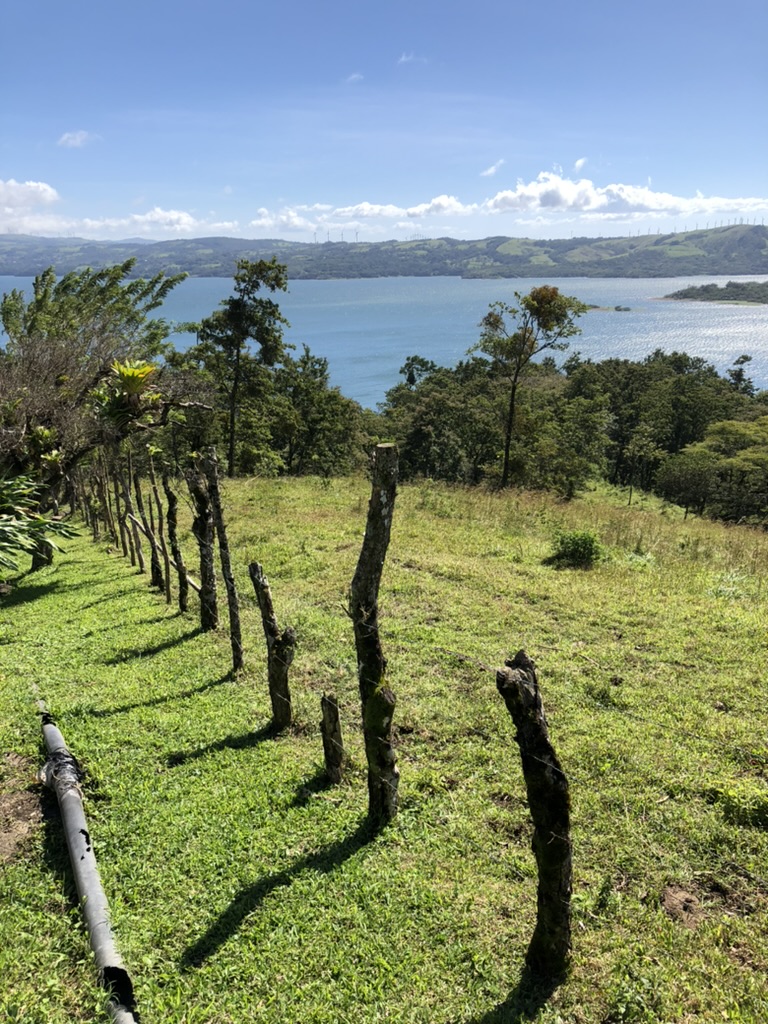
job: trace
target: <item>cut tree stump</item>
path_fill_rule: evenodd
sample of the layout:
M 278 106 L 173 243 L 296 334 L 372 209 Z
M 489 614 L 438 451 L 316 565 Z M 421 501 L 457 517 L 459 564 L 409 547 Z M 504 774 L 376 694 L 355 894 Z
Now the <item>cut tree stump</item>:
M 321 720 L 320 724 L 324 753 L 325 769 L 330 782 L 339 783 L 342 779 L 346 755 L 343 742 L 338 702 L 334 695 L 323 695 L 321 699 Z

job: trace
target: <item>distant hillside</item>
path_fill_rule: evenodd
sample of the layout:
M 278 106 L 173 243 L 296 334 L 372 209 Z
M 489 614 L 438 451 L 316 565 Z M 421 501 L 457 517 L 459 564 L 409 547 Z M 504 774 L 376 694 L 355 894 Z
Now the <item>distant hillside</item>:
M 412 276 L 458 276 L 466 278 L 569 277 L 668 277 L 686 275 L 725 275 L 768 274 L 768 227 L 736 225 L 674 234 L 635 236 L 627 238 L 584 238 L 556 240 L 515 239 L 502 236 L 473 241 L 443 239 L 366 243 L 330 242 L 314 244 L 271 239 L 247 240 L 225 237 L 153 242 L 140 241 L 98 242 L 75 238 L 46 238 L 18 235 L 0 235 L 0 275 L 33 276 L 52 264 L 60 274 L 86 266 L 98 267 L 136 258 L 136 276 L 148 277 L 158 272 L 185 272 L 198 277 L 231 277 L 238 258 L 260 259 L 274 256 L 287 265 L 290 279 L 313 279 Z

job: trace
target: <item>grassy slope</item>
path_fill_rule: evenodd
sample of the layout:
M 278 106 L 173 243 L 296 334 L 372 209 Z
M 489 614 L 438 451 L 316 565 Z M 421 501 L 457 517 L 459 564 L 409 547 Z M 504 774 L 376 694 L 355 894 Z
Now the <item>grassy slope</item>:
M 517 1020 L 525 1006 L 539 1022 L 768 1020 L 765 935 L 768 924 L 768 802 L 765 698 L 768 537 L 619 505 L 596 495 L 567 506 L 524 494 L 496 496 L 430 486 L 402 488 L 382 590 L 384 641 L 398 707 L 402 810 L 395 825 L 370 843 L 360 830 L 366 803 L 351 631 L 341 607 L 359 550 L 368 495 L 364 480 L 236 483 L 226 493 L 245 613 L 246 670 L 236 681 L 227 677 L 228 638 L 196 633 L 194 615 L 177 616 L 121 558 L 81 539 L 51 568 L 24 579 L 0 608 L 0 727 L 6 787 L 26 785 L 19 758 L 33 771 L 42 759 L 31 686 L 37 684 L 73 750 L 88 769 L 86 809 L 120 947 L 133 977 L 144 1024 L 261 1021 L 485 1023 Z M 523 784 L 511 725 L 487 670 L 522 645 L 536 658 L 554 742 L 572 782 L 575 855 L 575 948 L 572 978 L 544 1003 L 517 986 L 535 911 L 535 878 Z M 55 808 L 0 875 L 0 1018 L 49 1024 L 100 1020 L 90 955 L 71 902 L 71 888 Z M 269 738 L 262 635 L 245 567 L 253 557 L 265 563 L 280 618 L 297 627 L 302 644 L 291 676 L 300 728 L 280 738 Z M 340 695 L 354 766 L 341 788 L 322 787 L 318 696 L 329 688 Z M 613 556 L 593 572 L 557 571 L 542 564 L 556 526 L 595 528 Z M 672 920 L 660 903 L 671 885 L 695 897 L 696 928 Z

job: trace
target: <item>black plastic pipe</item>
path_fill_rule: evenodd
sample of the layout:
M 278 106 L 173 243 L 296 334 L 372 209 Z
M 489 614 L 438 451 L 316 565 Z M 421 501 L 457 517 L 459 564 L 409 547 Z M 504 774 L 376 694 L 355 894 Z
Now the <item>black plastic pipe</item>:
M 136 1009 L 132 983 L 117 950 L 110 926 L 107 900 L 101 882 L 83 808 L 80 784 L 84 775 L 77 760 L 68 749 L 62 734 L 46 711 L 42 716 L 42 731 L 49 757 L 40 772 L 41 781 L 56 792 L 78 895 L 98 970 L 100 983 L 109 993 L 109 1011 L 116 1024 L 137 1024 L 139 1017 Z

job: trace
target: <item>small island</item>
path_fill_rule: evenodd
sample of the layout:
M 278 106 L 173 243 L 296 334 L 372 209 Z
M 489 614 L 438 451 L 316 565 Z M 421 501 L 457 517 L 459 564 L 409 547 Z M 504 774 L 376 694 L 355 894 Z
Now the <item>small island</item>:
M 666 299 L 735 303 L 768 304 L 768 282 L 740 282 L 730 281 L 724 286 L 719 286 L 713 283 L 697 286 L 691 286 L 665 296 Z

